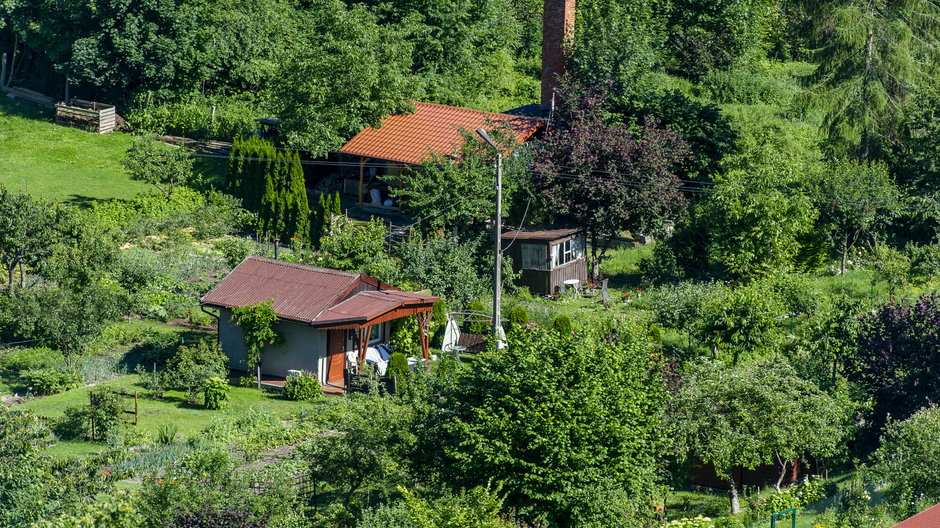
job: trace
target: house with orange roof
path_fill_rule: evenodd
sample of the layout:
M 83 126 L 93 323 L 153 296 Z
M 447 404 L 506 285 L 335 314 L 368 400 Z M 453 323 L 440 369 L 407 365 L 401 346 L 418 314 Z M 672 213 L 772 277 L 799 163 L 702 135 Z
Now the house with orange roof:
M 365 128 L 345 144 L 339 152 L 359 160 L 358 182 L 348 182 L 344 186 L 347 195 L 352 194 L 357 197 L 358 203 L 378 207 L 395 207 L 387 204 L 385 196 L 381 189 L 386 184 L 378 177 L 384 175 L 395 176 L 410 167 L 418 166 L 434 154 L 447 156 L 460 148 L 464 140 L 463 131 L 473 131 L 481 127 L 490 130 L 505 126 L 517 143 L 522 143 L 534 136 L 542 127 L 543 121 L 538 118 L 487 112 L 465 108 L 420 102 L 414 102 L 414 113 L 388 116 L 377 126 Z

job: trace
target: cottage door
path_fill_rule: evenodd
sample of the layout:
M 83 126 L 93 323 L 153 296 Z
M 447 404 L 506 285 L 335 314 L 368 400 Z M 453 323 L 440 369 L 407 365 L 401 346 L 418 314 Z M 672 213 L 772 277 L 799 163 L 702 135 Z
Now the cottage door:
M 344 370 L 345 366 L 344 341 L 344 332 L 341 330 L 328 330 L 327 346 L 328 354 L 328 375 L 327 380 L 328 384 L 341 387 L 344 387 Z

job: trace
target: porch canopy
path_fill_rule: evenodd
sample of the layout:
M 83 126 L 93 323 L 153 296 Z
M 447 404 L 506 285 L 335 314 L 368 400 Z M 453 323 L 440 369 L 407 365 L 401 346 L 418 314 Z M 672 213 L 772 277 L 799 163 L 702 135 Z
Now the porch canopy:
M 371 326 L 411 315 L 417 315 L 422 351 L 426 362 L 429 357 L 428 325 L 433 304 L 439 301 L 438 297 L 401 291 L 370 276 L 258 257 L 249 256 L 200 300 L 202 305 L 220 308 L 244 307 L 271 300 L 272 308 L 279 319 L 313 327 L 319 330 L 359 330 L 359 366 L 364 360 Z

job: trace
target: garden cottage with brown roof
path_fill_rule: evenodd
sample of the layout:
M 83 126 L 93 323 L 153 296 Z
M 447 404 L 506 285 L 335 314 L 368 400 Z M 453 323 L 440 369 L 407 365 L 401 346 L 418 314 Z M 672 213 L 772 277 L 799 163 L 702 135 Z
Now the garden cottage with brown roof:
M 201 305 L 219 309 L 219 338 L 233 370 L 246 370 L 244 338 L 240 328 L 232 322 L 232 309 L 269 301 L 278 318 L 277 329 L 285 337 L 282 345 L 268 347 L 261 356 L 261 377 L 284 379 L 292 371 L 309 371 L 317 374 L 321 383 L 334 389 L 345 389 L 345 370 L 364 364 L 368 348 L 388 341 L 390 321 L 413 315 L 417 316 L 424 359 L 428 358 L 428 324 L 433 304 L 438 301 L 437 297 L 401 291 L 368 275 L 310 266 L 251 256 L 246 259 L 201 299 Z

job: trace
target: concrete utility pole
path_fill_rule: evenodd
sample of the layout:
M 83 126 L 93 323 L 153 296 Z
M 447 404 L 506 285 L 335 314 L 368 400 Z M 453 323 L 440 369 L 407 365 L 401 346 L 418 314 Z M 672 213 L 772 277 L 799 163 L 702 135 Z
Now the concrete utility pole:
M 502 166 L 502 153 L 500 149 L 488 135 L 485 129 L 481 127 L 476 132 L 495 150 L 497 158 L 496 165 L 496 207 L 494 227 L 494 237 L 495 241 L 494 248 L 494 276 L 493 280 L 494 290 L 493 319 L 493 335 L 498 340 L 502 338 L 501 319 L 501 315 L 500 311 L 501 303 L 501 192 Z

